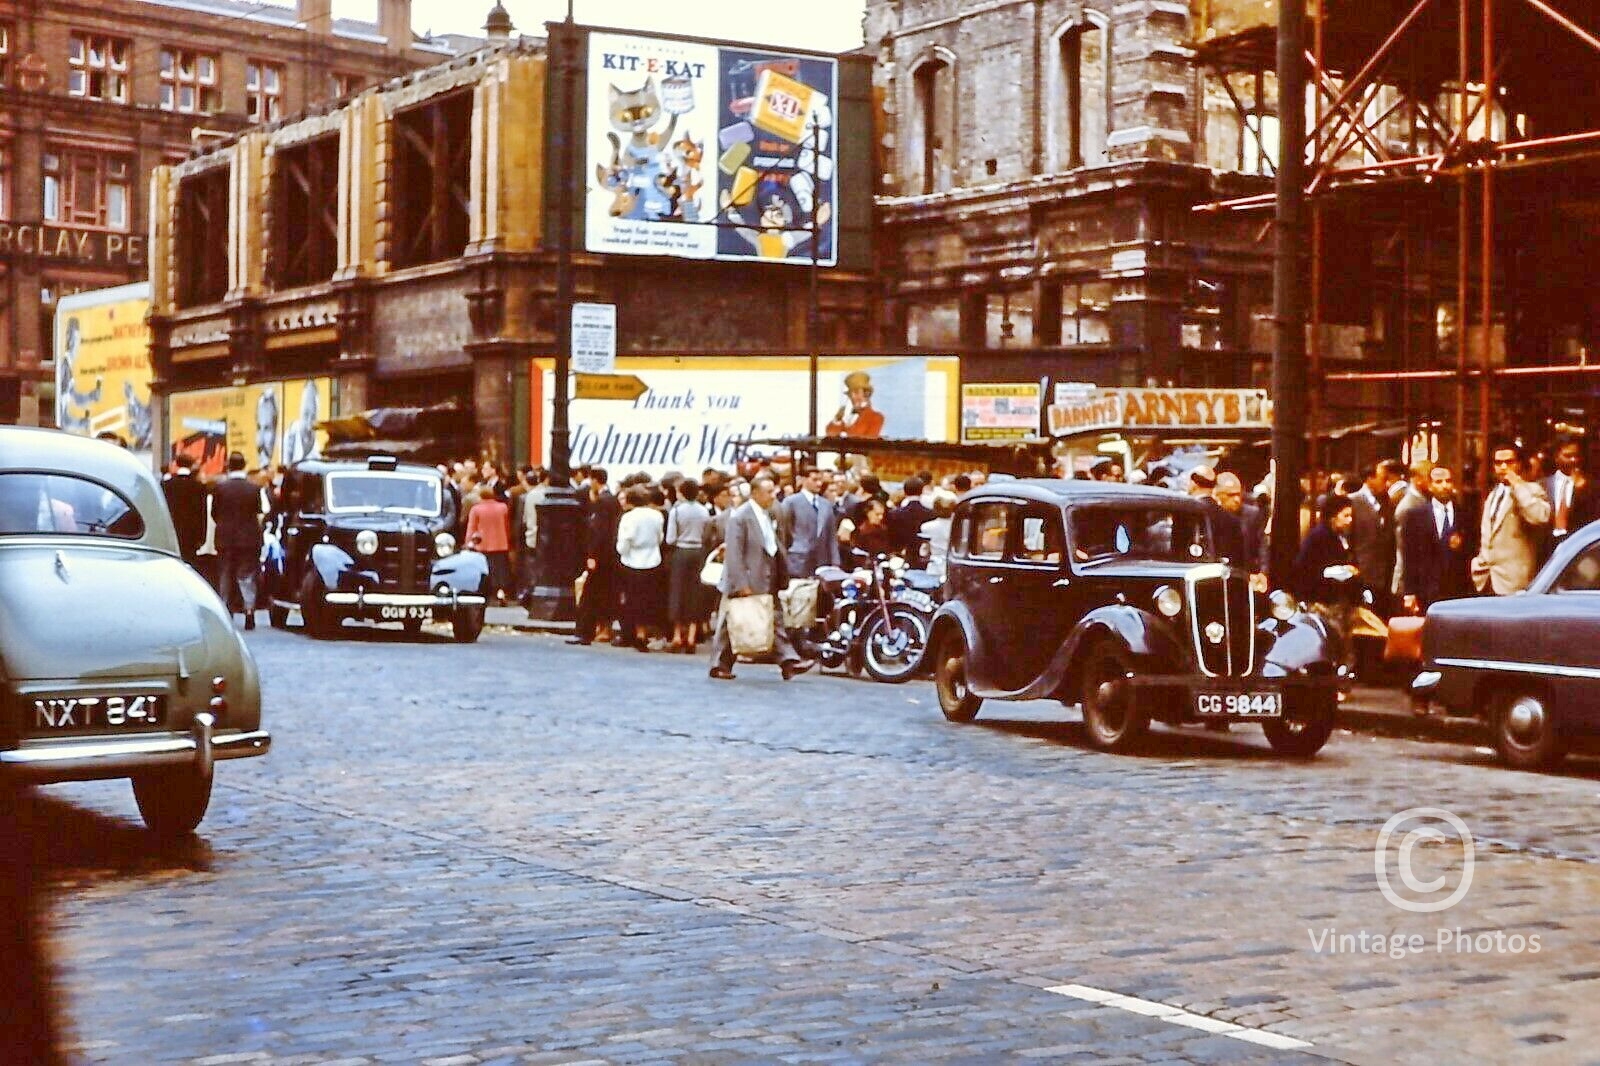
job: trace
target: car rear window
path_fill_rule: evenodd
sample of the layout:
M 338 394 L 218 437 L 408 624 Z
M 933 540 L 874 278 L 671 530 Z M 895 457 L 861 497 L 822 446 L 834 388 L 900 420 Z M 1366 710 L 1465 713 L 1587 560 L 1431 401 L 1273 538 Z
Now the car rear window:
M 144 522 L 130 501 L 98 482 L 66 474 L 26 472 L 0 472 L 0 535 L 53 534 L 135 539 L 145 534 Z

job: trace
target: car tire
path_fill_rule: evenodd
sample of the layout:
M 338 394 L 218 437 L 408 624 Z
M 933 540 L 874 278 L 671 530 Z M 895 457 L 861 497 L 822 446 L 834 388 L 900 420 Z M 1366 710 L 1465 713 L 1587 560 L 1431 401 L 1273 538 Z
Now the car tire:
M 938 637 L 933 647 L 935 686 L 941 710 L 947 720 L 958 723 L 969 723 L 977 717 L 983 701 L 971 691 L 967 676 L 967 664 L 968 656 L 963 637 L 959 630 L 951 627 Z
M 132 786 L 137 806 L 148 829 L 161 839 L 180 839 L 193 833 L 207 812 L 212 789 L 213 777 L 190 768 L 183 768 L 141 774 L 132 778 Z
M 1513 689 L 1500 692 L 1493 701 L 1492 724 L 1495 746 L 1504 762 L 1513 768 L 1525 770 L 1548 769 L 1560 763 L 1566 754 L 1565 746 L 1547 696 L 1534 689 Z
M 882 683 L 899 684 L 910 680 L 921 668 L 927 645 L 927 620 L 921 613 L 911 609 L 890 607 L 887 624 L 880 613 L 874 613 L 862 637 L 863 664 L 870 677 Z M 905 647 L 899 654 L 891 654 L 884 644 L 904 639 Z
M 1335 713 L 1331 707 L 1314 711 L 1309 715 L 1287 716 L 1263 721 L 1263 730 L 1267 740 L 1276 753 L 1293 758 L 1311 758 L 1321 750 L 1330 737 L 1335 726 Z
M 1130 661 L 1123 651 L 1108 641 L 1090 649 L 1081 670 L 1080 702 L 1087 739 L 1091 746 L 1106 752 L 1124 752 L 1134 749 L 1148 732 L 1150 716 L 1134 705 L 1133 688 L 1124 681 L 1132 671 Z
M 269 604 L 268 609 L 268 618 L 270 626 L 275 629 L 285 629 L 287 625 L 289 609 L 275 604 Z
M 484 626 L 485 607 L 458 607 L 452 618 L 452 631 L 455 642 L 471 644 L 477 641 Z
M 321 582 L 315 573 L 308 573 L 302 583 L 300 591 L 300 610 L 306 632 L 315 639 L 323 640 L 332 639 L 336 634 L 339 624 L 337 617 L 331 616 L 326 606 L 322 601 L 323 591 Z

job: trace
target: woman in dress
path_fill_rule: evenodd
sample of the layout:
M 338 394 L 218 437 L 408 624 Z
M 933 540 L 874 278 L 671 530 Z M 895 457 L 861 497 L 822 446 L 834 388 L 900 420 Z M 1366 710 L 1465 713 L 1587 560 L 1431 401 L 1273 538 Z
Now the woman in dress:
M 700 571 L 705 562 L 712 515 L 699 500 L 699 486 L 690 478 L 678 484 L 678 500 L 669 510 L 666 523 L 666 542 L 671 550 L 669 567 L 668 618 L 672 632 L 668 651 L 693 654 L 699 638 L 699 627 L 705 616 Z
M 488 561 L 490 594 L 499 605 L 504 605 L 506 589 L 509 583 L 509 507 L 504 487 L 497 486 L 492 495 L 488 495 L 472 507 L 466 526 L 466 541 L 468 546 L 483 553 Z
M 662 559 L 663 519 L 661 513 L 650 505 L 649 491 L 641 486 L 633 486 L 624 493 L 621 502 L 623 510 L 617 532 L 617 548 L 620 562 L 621 594 L 621 643 L 630 644 L 641 652 L 649 651 L 647 629 L 655 608 L 658 574 Z

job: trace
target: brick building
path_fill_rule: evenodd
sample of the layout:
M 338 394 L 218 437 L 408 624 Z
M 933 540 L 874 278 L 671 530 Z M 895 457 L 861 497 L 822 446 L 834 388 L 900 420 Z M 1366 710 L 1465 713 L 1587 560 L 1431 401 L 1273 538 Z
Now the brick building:
M 410 0 L 379 0 L 377 25 L 331 17 L 331 0 L 299 0 L 296 7 L 275 7 L 232 0 L 0 0 L 0 421 L 50 421 L 53 399 L 52 326 L 56 302 L 65 294 L 142 280 L 147 276 L 148 184 L 156 167 L 181 161 L 208 134 L 224 135 L 321 104 L 453 54 L 458 43 L 417 39 L 410 29 Z
M 1269 4 L 1220 0 L 1009 0 L 976 6 L 949 0 L 870 0 L 866 26 L 883 104 L 883 170 L 878 199 L 890 318 L 899 337 L 911 345 L 961 349 L 965 379 L 1090 381 L 1105 385 L 1264 385 L 1271 344 L 1271 250 L 1258 219 L 1192 213 L 1193 205 L 1269 190 L 1276 121 L 1270 79 L 1211 76 L 1194 63 L 1195 40 L 1270 16 Z

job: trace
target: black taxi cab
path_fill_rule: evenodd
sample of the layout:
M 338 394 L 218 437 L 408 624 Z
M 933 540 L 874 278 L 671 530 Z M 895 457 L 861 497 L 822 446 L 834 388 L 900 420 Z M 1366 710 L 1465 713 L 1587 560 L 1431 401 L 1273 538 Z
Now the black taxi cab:
M 288 470 L 282 492 L 284 510 L 273 519 L 282 549 L 269 553 L 268 578 L 272 590 L 269 616 L 274 628 L 286 626 L 290 610 L 299 609 L 307 631 L 314 637 L 336 637 L 345 619 L 399 623 L 413 633 L 431 621 L 449 622 L 457 642 L 474 643 L 483 629 L 486 608 L 487 560 L 479 552 L 459 550 L 453 533 L 460 507 L 455 488 L 435 467 L 398 462 L 393 456 L 373 456 L 363 461 L 304 460 Z
M 1197 501 L 1165 489 L 1081 481 L 1021 480 L 993 483 L 964 497 L 953 518 L 943 606 L 934 619 L 929 645 L 941 710 L 951 721 L 971 721 L 985 700 L 1054 699 L 1081 706 L 1088 740 L 1101 750 L 1122 751 L 1136 746 L 1153 722 L 1172 724 L 1258 720 L 1275 751 L 1306 758 L 1321 750 L 1333 730 L 1340 680 L 1326 626 L 1283 592 L 1267 597 L 1252 590 L 1249 572 L 1216 558 L 1206 509 Z

